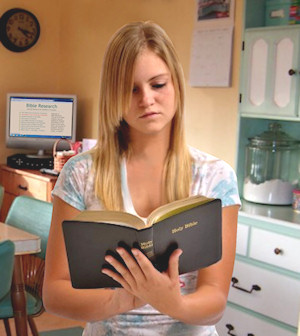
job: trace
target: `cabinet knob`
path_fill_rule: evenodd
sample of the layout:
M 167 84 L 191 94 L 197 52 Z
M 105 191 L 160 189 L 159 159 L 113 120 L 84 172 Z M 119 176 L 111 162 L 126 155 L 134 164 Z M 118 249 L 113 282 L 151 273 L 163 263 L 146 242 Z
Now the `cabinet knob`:
M 278 255 L 283 254 L 283 250 L 279 248 L 275 248 L 274 251 L 275 254 Z
M 292 76 L 296 74 L 297 72 L 295 70 L 291 69 L 288 71 L 288 73 L 291 77 Z
M 27 191 L 28 189 L 26 186 L 18 185 L 18 188 L 22 190 Z
M 237 283 L 240 281 L 236 278 L 234 277 L 233 276 L 231 280 L 232 282 L 232 287 L 236 288 L 237 289 L 248 293 L 252 293 L 254 291 L 260 291 L 261 289 L 261 287 L 255 284 L 253 285 L 252 286 L 250 290 L 243 288 L 239 286 L 237 286 Z

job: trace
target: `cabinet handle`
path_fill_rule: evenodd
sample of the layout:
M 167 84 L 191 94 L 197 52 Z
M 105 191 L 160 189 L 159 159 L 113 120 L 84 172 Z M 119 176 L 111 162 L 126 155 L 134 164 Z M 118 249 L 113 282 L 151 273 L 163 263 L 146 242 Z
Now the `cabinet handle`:
M 22 190 L 27 191 L 28 189 L 26 186 L 18 185 L 18 188 Z
M 234 327 L 230 324 L 226 324 L 226 327 L 228 330 L 227 334 L 233 336 L 237 336 L 234 334 L 230 332 L 234 330 Z
M 226 324 L 226 327 L 228 330 L 227 334 L 232 336 L 236 336 L 237 335 L 230 332 L 234 330 L 234 329 L 233 325 L 229 324 Z M 248 333 L 247 336 L 255 336 L 254 334 L 250 333 Z
M 283 250 L 279 248 L 275 248 L 274 251 L 274 252 L 276 255 L 283 254 Z
M 288 71 L 288 73 L 291 77 L 292 76 L 296 74 L 297 72 L 295 70 L 291 69 Z
M 261 289 L 261 287 L 255 284 L 254 286 L 253 284 L 251 290 L 248 290 L 243 288 L 236 285 L 237 284 L 239 280 L 237 278 L 233 277 L 232 276 L 231 282 L 232 280 L 232 287 L 236 288 L 237 289 L 248 293 L 252 293 L 252 291 L 260 291 Z

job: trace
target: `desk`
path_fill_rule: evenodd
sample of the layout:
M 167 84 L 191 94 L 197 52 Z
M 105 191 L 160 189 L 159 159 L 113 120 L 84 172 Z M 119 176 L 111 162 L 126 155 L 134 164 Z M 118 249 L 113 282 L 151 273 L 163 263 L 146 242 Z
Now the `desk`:
M 7 214 L 9 210 L 10 206 L 16 196 L 25 195 L 29 196 L 46 201 L 51 202 L 51 192 L 57 180 L 57 177 L 46 174 L 42 174 L 39 170 L 28 170 L 12 168 L 5 165 L 0 165 L 0 183 L 4 188 L 5 192 L 3 202 L 0 215 L 0 222 L 5 220 Z
M 22 260 L 21 256 L 25 254 L 29 254 L 38 253 L 40 250 L 40 238 L 37 236 L 0 222 L 0 241 L 6 240 L 10 240 L 14 242 L 15 246 L 15 255 L 13 276 L 12 283 L 11 294 L 12 302 L 14 313 L 16 332 L 17 336 L 28 336 L 27 327 L 27 323 L 26 302 L 24 281 L 22 264 Z

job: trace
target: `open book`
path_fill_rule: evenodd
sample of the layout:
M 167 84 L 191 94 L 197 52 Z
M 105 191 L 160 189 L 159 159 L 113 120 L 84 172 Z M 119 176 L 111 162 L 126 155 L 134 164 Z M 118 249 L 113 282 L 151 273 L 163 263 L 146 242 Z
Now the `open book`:
M 102 267 L 113 268 L 104 261 L 105 255 L 110 254 L 121 261 L 120 256 L 114 251 L 119 245 L 129 250 L 133 247 L 137 247 L 147 256 L 159 271 L 165 271 L 168 267 L 169 256 L 177 248 L 184 250 L 179 261 L 179 274 L 190 272 L 210 265 L 220 260 L 222 253 L 222 229 L 221 200 L 199 196 L 193 196 L 188 198 L 172 202 L 158 208 L 151 213 L 145 223 L 141 218 L 125 212 L 111 211 L 83 211 L 75 219 L 63 221 L 63 229 L 72 284 L 74 288 L 89 288 L 120 287 L 120 284 L 101 272 Z

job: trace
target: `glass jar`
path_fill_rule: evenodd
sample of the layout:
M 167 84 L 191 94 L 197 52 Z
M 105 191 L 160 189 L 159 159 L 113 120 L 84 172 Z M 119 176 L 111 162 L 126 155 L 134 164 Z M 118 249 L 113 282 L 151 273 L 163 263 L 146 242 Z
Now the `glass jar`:
M 246 148 L 245 177 L 244 181 L 243 196 L 246 200 L 257 203 L 265 204 L 284 205 L 292 204 L 293 200 L 293 189 L 297 188 L 299 183 L 300 167 L 300 141 L 294 139 L 281 130 L 281 125 L 275 122 L 269 124 L 269 130 L 259 135 L 249 139 L 249 143 Z

